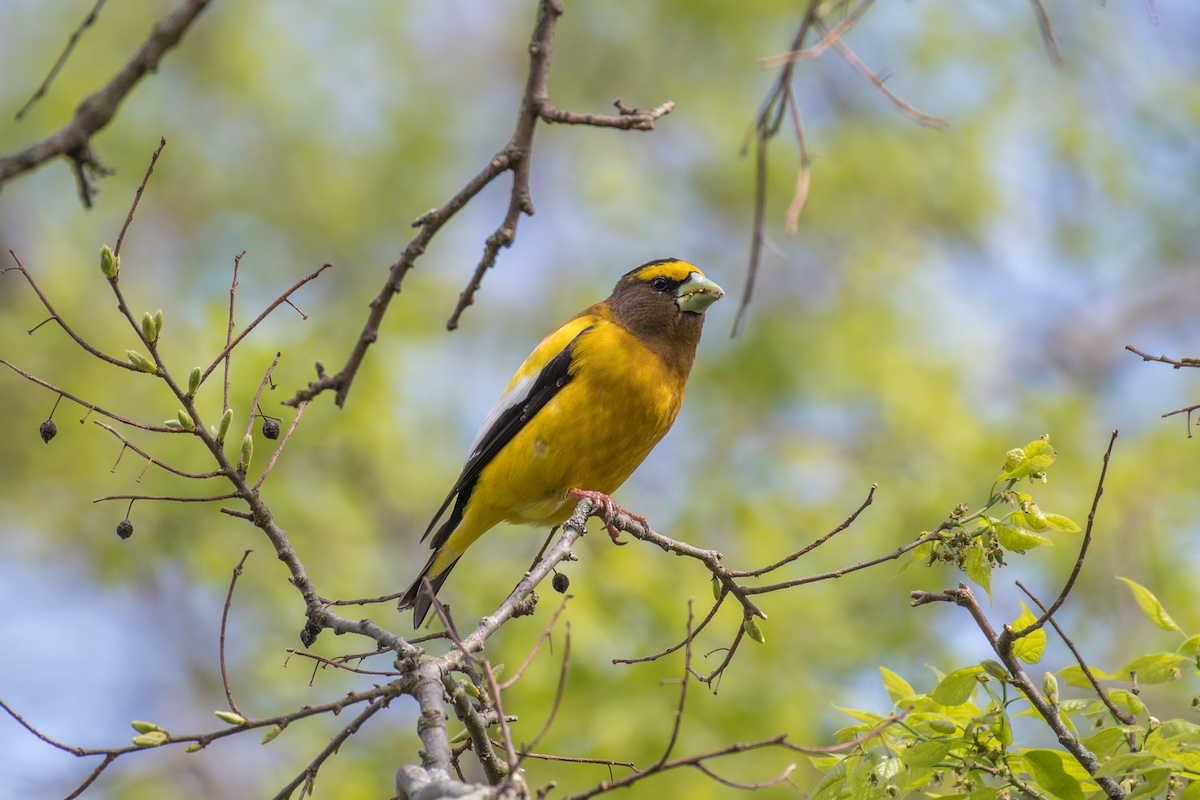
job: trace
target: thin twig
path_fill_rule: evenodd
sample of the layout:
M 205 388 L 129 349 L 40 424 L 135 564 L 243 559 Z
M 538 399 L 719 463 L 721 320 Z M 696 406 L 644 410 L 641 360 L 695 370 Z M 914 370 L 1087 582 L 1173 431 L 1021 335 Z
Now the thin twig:
M 873 483 L 866 499 L 847 519 L 831 531 L 804 548 L 769 566 L 756 570 L 743 571 L 731 570 L 726 573 L 731 577 L 757 577 L 777 569 L 799 558 L 827 542 L 832 537 L 848 528 L 873 501 L 873 495 L 879 484 Z
M 246 251 L 244 250 L 235 257 L 230 293 L 227 333 L 227 343 L 222 357 L 224 361 L 224 381 L 222 414 L 229 409 L 230 377 L 232 341 L 236 292 L 240 262 Z M 251 423 L 254 418 L 251 414 Z
M 273 454 L 266 467 L 254 485 L 254 490 L 257 491 L 270 473 L 296 427 L 308 404 L 307 401 L 301 403 L 297 408 L 296 414 Z
M 122 101 L 143 76 L 156 70 L 163 55 L 178 43 L 190 25 L 211 0 L 185 0 L 177 10 L 153 26 L 150 35 L 133 58 L 104 86 L 83 99 L 77 106 L 72 120 L 52 134 L 14 154 L 0 157 L 0 184 L 45 162 L 60 155 L 70 159 L 79 184 L 81 201 L 89 209 L 95 189 L 88 183 L 87 172 L 102 174 L 112 171 L 99 162 L 90 147 L 90 137 L 107 125 L 115 115 Z
M 1141 357 L 1145 361 L 1156 361 L 1173 365 L 1175 369 L 1186 367 L 1200 367 L 1200 358 L 1190 357 L 1183 357 L 1179 359 L 1173 359 L 1169 358 L 1164 355 L 1158 356 L 1152 356 L 1137 349 L 1130 345 L 1126 345 L 1125 349 Z
M 91 502 L 95 503 L 114 500 L 151 500 L 181 502 L 209 502 L 229 499 L 242 496 L 240 491 L 221 495 L 202 497 L 170 496 L 128 495 L 113 495 L 96 498 Z
M 7 366 L 19 375 L 60 395 L 88 409 L 109 418 L 130 426 L 154 432 L 178 434 L 190 433 L 179 428 L 175 429 L 159 426 L 149 425 L 122 417 L 93 404 L 89 403 L 62 389 L 22 370 L 4 359 L 0 358 L 0 364 Z M 80 423 L 86 421 L 86 416 Z
M 380 697 L 367 706 L 352 722 L 340 731 L 307 767 L 275 796 L 274 800 L 286 800 L 302 782 L 306 787 L 312 782 L 321 766 L 329 757 L 337 752 L 345 741 L 358 730 L 360 726 L 376 713 L 386 707 L 390 701 L 390 697 Z
M 1117 708 L 1108 695 L 1102 688 L 1074 644 L 1066 635 L 1052 616 L 1047 619 L 1076 658 L 1077 662 L 1099 696 L 1118 722 L 1125 725 L 1132 725 L 1137 720 L 1131 715 L 1127 717 Z M 1016 585 L 1046 614 L 1047 609 L 1036 596 L 1025 587 L 1020 581 L 1015 581 Z
M 688 608 L 686 630 L 684 657 L 684 671 L 681 686 L 680 698 L 676 712 L 672 732 L 663 756 L 649 771 L 657 771 L 665 765 L 678 739 L 678 735 L 681 728 L 690 676 L 692 671 L 691 664 L 691 645 L 693 637 L 692 629 L 693 617 L 693 601 L 690 597 L 687 604 Z
M 1100 499 L 1103 493 L 1104 482 L 1113 446 L 1118 435 L 1118 431 L 1113 429 L 1108 447 L 1103 457 L 1103 464 L 1092 506 L 1089 514 L 1085 533 L 1077 561 L 1067 581 L 1058 597 L 1054 602 L 1035 623 L 1012 634 L 1010 638 L 1014 641 L 1042 628 L 1046 622 L 1062 606 L 1071 590 L 1083 566 L 1091 539 L 1094 520 Z
M 85 350 L 100 359 L 112 365 L 135 372 L 141 371 L 130 362 L 116 359 L 95 349 L 74 332 L 58 314 L 38 286 L 27 269 L 13 250 L 9 249 L 9 253 L 17 264 L 16 268 L 22 273 L 41 301 L 43 305 L 63 330 L 78 344 Z M 9 268 L 2 271 L 6 272 L 14 268 Z
M 325 263 L 318 269 L 301 279 L 269 305 L 262 313 L 236 336 L 231 341 L 227 340 L 227 346 L 214 360 L 206 370 L 202 373 L 201 384 L 243 339 L 248 334 L 276 308 L 284 302 L 291 303 L 288 299 L 294 292 L 318 276 L 326 269 L 333 266 L 329 263 Z
M 118 438 L 123 444 L 123 449 L 128 448 L 145 458 L 151 463 L 179 476 L 191 479 L 204 479 L 221 476 L 225 473 L 221 470 L 216 470 L 205 473 L 190 473 L 175 468 L 162 462 L 151 456 L 145 451 L 135 445 L 112 427 L 96 419 L 93 423 L 108 431 Z
M 219 654 L 221 673 L 225 692 L 231 711 L 239 716 L 243 716 L 241 711 L 237 707 L 232 695 L 226 668 L 225 649 L 225 644 L 227 621 L 234 589 L 238 578 L 242 573 L 244 563 L 253 550 L 247 549 L 239 563 L 234 569 L 222 616 L 219 641 Z
M 156 162 L 166 143 L 165 137 L 160 137 L 160 145 L 152 155 L 150 163 L 143 179 L 137 190 L 132 204 L 125 221 L 118 235 L 113 252 L 114 257 L 119 257 L 121 246 L 127 230 L 132 220 L 135 211 L 154 168 Z
M 1056 66 L 1062 66 L 1063 62 L 1057 50 L 1057 35 L 1054 30 L 1041 0 L 1031 0 L 1035 14 L 1046 50 L 1051 62 Z
M 566 604 L 574 596 L 565 594 L 562 601 L 532 649 L 527 655 L 524 661 L 509 680 L 500 685 L 500 691 L 506 691 L 517 683 L 539 650 L 541 645 L 549 636 L 559 617 L 565 609 Z
M 559 681 L 554 700 L 549 714 L 543 727 L 530 743 L 522 749 L 521 760 L 525 757 L 526 752 L 533 750 L 549 730 L 559 710 L 565 686 L 569 666 L 570 654 L 570 621 L 565 624 L 563 657 Z
M 58 58 L 47 76 L 34 94 L 17 113 L 14 119 L 19 121 L 34 103 L 44 96 L 50 85 L 65 62 L 85 30 L 94 23 L 101 8 L 106 0 L 98 0 L 94 6 L 77 29 L 70 36 L 65 48 Z
M 944 131 L 948 131 L 950 127 L 949 121 L 921 112 L 889 90 L 878 76 L 867 67 L 841 37 L 835 37 L 834 45 L 848 62 L 852 66 L 881 92 L 901 111 L 918 123 Z M 832 32 L 822 20 L 816 20 L 815 24 L 824 34 Z

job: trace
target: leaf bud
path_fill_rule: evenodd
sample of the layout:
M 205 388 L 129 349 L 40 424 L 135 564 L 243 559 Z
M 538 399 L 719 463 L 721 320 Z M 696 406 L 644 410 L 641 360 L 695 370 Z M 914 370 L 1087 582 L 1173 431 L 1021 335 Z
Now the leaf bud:
M 154 319 L 149 312 L 145 312 L 141 322 L 141 329 L 142 335 L 147 343 L 154 343 L 157 339 L 157 334 L 155 330 L 155 324 Z
M 160 335 L 163 324 L 163 313 L 161 309 L 159 309 L 154 316 L 154 330 L 156 339 Z
M 181 409 L 177 413 L 177 417 L 181 427 L 185 430 L 190 431 L 195 431 L 195 424 L 191 417 L 187 414 L 185 410 Z
M 277 725 L 268 731 L 264 736 L 261 742 L 264 745 L 275 739 L 283 730 L 283 725 Z
M 252 459 L 254 446 L 252 434 L 247 433 L 244 437 L 241 445 L 240 456 L 241 466 L 244 472 L 249 469 Z
M 565 593 L 569 586 L 570 581 L 567 575 L 563 573 L 556 572 L 552 579 L 552 586 L 554 590 L 561 594 Z
M 155 731 L 162 731 L 162 728 L 152 723 L 141 721 L 135 721 L 137 720 L 131 722 L 131 726 L 140 733 L 149 733 Z
M 126 350 L 128 360 L 136 367 L 140 370 L 152 374 L 158 374 L 158 367 L 151 361 L 135 350 L 130 350 Z
M 246 723 L 245 718 L 235 713 L 218 710 L 214 712 L 216 716 L 223 721 L 232 725 L 242 725 Z
M 987 673 L 993 677 L 1001 681 L 1006 681 L 1008 676 L 1005 667 L 997 661 L 990 659 L 983 659 L 979 663 Z
M 57 433 L 57 428 L 55 423 L 51 420 L 45 420 L 39 427 L 39 433 L 44 442 L 48 444 L 53 439 Z
M 465 741 L 469 738 L 470 734 L 468 729 L 465 728 L 453 737 L 448 740 L 451 745 Z
M 182 429 L 182 426 L 178 419 L 164 420 L 164 426 L 173 430 L 177 430 Z
M 219 441 L 223 442 L 225 438 L 232 420 L 233 418 L 233 412 L 231 408 L 228 408 L 224 413 L 216 432 L 216 437 Z
M 503 673 L 505 667 L 505 663 L 501 663 L 491 667 L 491 673 L 493 678 L 498 681 Z
M 459 681 L 465 692 L 472 697 L 479 698 L 480 694 L 479 690 L 473 683 L 464 679 Z
M 765 643 L 765 637 L 754 618 L 752 617 L 745 617 L 743 625 L 744 631 L 751 639 L 761 644 Z
M 188 381 L 188 390 L 187 395 L 190 397 L 194 397 L 199 388 L 201 377 L 201 369 L 197 366 L 190 373 Z
M 196 752 L 202 749 L 205 746 L 199 743 L 194 744 L 190 745 L 185 749 L 185 752 L 190 753 Z
M 271 440 L 278 440 L 280 433 L 280 427 L 278 422 L 274 420 L 268 419 L 264 421 L 262 428 L 262 432 L 265 438 Z
M 722 585 L 718 577 L 714 574 L 711 582 L 714 601 L 718 601 L 720 600 Z
M 168 737 L 164 731 L 156 730 L 133 737 L 131 741 L 137 748 L 146 748 L 157 747 L 165 743 Z
M 1059 700 L 1059 688 L 1056 676 L 1052 673 L 1048 671 L 1044 675 L 1042 685 L 1044 693 L 1051 704 L 1058 704 Z
M 106 278 L 111 280 L 116 278 L 119 272 L 119 257 L 114 255 L 111 249 L 106 244 L 102 246 L 100 263 L 102 271 Z
M 116 531 L 119 537 L 123 540 L 128 539 L 133 533 L 133 527 L 131 522 L 127 518 L 118 524 Z
M 1021 448 L 1014 448 L 1006 453 L 1005 460 L 1005 469 L 1009 471 L 1013 470 L 1025 460 L 1026 456 L 1025 451 Z

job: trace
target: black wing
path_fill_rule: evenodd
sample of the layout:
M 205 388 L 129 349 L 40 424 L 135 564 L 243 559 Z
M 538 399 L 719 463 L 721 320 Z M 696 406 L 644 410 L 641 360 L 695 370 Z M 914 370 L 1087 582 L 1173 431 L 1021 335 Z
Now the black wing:
M 437 549 L 444 543 L 459 523 L 481 472 L 535 415 L 564 387 L 573 379 L 570 371 L 575 343 L 595 326 L 589 326 L 578 334 L 539 372 L 523 401 L 515 403 L 500 414 L 480 438 L 478 445 L 465 464 L 463 471 L 429 525 L 421 541 L 428 536 L 457 495 L 453 510 L 431 542 L 431 549 Z

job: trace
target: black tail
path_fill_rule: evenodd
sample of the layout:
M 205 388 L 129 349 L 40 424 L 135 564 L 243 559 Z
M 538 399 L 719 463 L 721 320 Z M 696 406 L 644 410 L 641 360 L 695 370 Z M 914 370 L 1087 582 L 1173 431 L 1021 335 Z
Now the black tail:
M 447 569 L 437 576 L 430 578 L 432 593 L 422 591 L 424 581 L 437 556 L 436 550 L 417 578 L 401 598 L 398 605 L 399 610 L 414 608 L 413 623 L 414 630 L 420 628 L 432 604 L 434 598 L 444 583 L 458 561 L 454 561 Z

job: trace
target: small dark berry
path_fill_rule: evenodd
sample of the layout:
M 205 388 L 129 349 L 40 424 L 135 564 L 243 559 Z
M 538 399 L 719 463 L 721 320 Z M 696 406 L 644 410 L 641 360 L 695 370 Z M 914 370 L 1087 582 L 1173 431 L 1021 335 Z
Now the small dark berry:
M 301 642 L 306 647 L 311 647 L 316 640 L 322 629 L 319 625 L 310 620 L 306 624 L 300 635 Z
M 41 423 L 39 430 L 41 437 L 45 443 L 49 443 L 55 436 L 57 432 L 56 424 L 51 419 Z
M 125 519 L 120 522 L 117 527 L 117 534 L 122 539 L 128 539 L 133 533 L 133 527 L 131 523 L 128 519 Z
M 552 588 L 561 594 L 566 592 L 569 587 L 570 582 L 568 576 L 565 574 L 556 572 L 552 579 Z
M 279 438 L 280 432 L 280 425 L 274 420 L 269 419 L 263 422 L 262 431 L 263 436 L 270 440 L 275 440 Z

